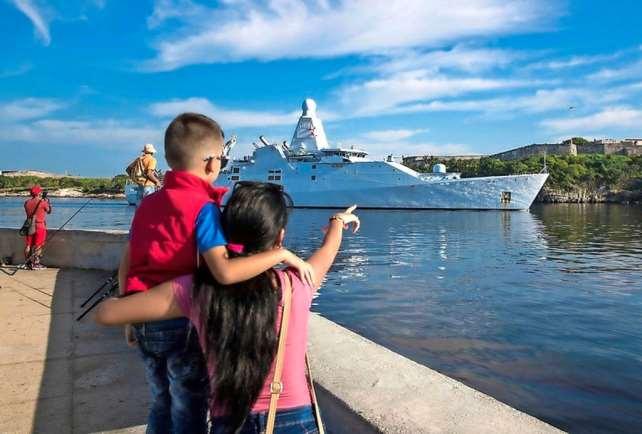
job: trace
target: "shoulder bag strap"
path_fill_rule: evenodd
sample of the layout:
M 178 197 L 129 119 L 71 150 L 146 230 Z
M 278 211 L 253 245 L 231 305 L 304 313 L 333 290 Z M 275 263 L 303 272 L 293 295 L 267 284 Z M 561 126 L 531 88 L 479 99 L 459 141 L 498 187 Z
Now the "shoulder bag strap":
M 39 207 L 39 206 L 43 199 L 40 199 L 36 205 L 36 206 L 31 214 L 28 218 L 28 219 L 32 219 L 35 215 Z
M 318 403 L 315 391 L 312 373 L 311 370 L 308 354 L 306 350 L 305 359 L 308 379 L 309 383 L 309 387 L 311 398 L 313 408 L 318 431 L 319 434 L 325 434 L 324 428 Z
M 286 272 L 283 272 L 283 286 L 282 290 L 283 306 L 278 346 L 275 363 L 274 376 L 270 388 L 271 395 L 265 434 L 272 434 L 274 429 L 278 400 L 283 388 L 281 381 L 283 366 L 289 318 L 291 307 L 291 282 Z
M 140 169 L 146 181 L 150 179 L 147 173 L 146 167 L 144 161 L 144 157 L 145 157 L 144 155 L 140 157 L 139 163 L 140 165 Z

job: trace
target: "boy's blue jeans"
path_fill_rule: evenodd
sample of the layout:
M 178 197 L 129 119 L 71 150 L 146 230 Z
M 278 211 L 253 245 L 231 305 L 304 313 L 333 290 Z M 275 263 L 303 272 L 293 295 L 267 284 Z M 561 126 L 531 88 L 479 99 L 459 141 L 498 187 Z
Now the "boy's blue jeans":
M 207 370 L 195 330 L 191 330 L 191 325 L 186 318 L 138 324 L 134 326 L 135 332 L 145 365 L 147 379 L 152 391 L 152 400 L 147 429 L 147 434 L 174 434 L 183 433 L 198 434 L 207 432 L 208 384 Z
M 277 411 L 274 432 L 277 434 L 317 434 L 318 430 L 314 414 L 310 405 L 296 408 Z M 267 420 L 267 412 L 260 413 L 250 413 L 238 434 L 260 434 L 266 431 Z M 227 424 L 228 419 L 225 417 L 216 417 L 212 419 L 212 424 L 210 434 L 226 434 L 231 432 Z

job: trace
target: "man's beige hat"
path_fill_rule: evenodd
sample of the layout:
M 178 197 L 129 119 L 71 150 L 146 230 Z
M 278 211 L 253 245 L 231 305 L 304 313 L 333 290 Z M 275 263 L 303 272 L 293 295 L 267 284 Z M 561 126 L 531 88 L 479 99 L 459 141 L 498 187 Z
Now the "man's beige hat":
M 154 148 L 153 144 L 145 144 L 144 147 L 143 152 L 146 153 L 156 153 L 156 149 Z

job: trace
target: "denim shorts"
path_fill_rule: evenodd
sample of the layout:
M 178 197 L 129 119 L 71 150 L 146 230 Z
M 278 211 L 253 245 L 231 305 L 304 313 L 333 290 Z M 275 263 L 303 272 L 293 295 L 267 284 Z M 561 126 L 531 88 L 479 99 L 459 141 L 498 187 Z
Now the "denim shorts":
M 274 433 L 277 434 L 317 434 L 318 431 L 314 414 L 311 406 L 305 406 L 288 409 L 277 410 Z M 251 413 L 247 418 L 241 429 L 239 430 L 238 434 L 260 434 L 264 432 L 267 424 L 267 412 Z M 232 427 L 228 427 L 226 417 L 216 417 L 212 419 L 212 424 L 210 434 L 226 434 L 231 432 Z

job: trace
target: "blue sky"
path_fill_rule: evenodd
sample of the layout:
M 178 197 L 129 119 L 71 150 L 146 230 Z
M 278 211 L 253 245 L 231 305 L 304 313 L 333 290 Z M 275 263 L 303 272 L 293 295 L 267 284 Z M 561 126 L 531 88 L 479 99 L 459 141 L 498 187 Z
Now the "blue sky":
M 555 141 L 574 135 L 589 137 L 642 137 L 642 3 L 636 1 L 566 0 L 319 0 L 307 2 L 286 0 L 201 2 L 190 0 L 127 1 L 101 0 L 38 1 L 34 0 L 0 0 L 0 34 L 4 42 L 0 62 L 0 169 L 29 168 L 84 175 L 111 176 L 121 172 L 146 141 L 162 149 L 163 130 L 173 116 L 183 111 L 202 111 L 220 121 L 227 134 L 239 136 L 236 154 L 247 153 L 260 133 L 272 140 L 290 139 L 304 97 L 316 99 L 330 143 L 362 146 L 374 156 L 429 154 L 491 153 L 534 142 Z

